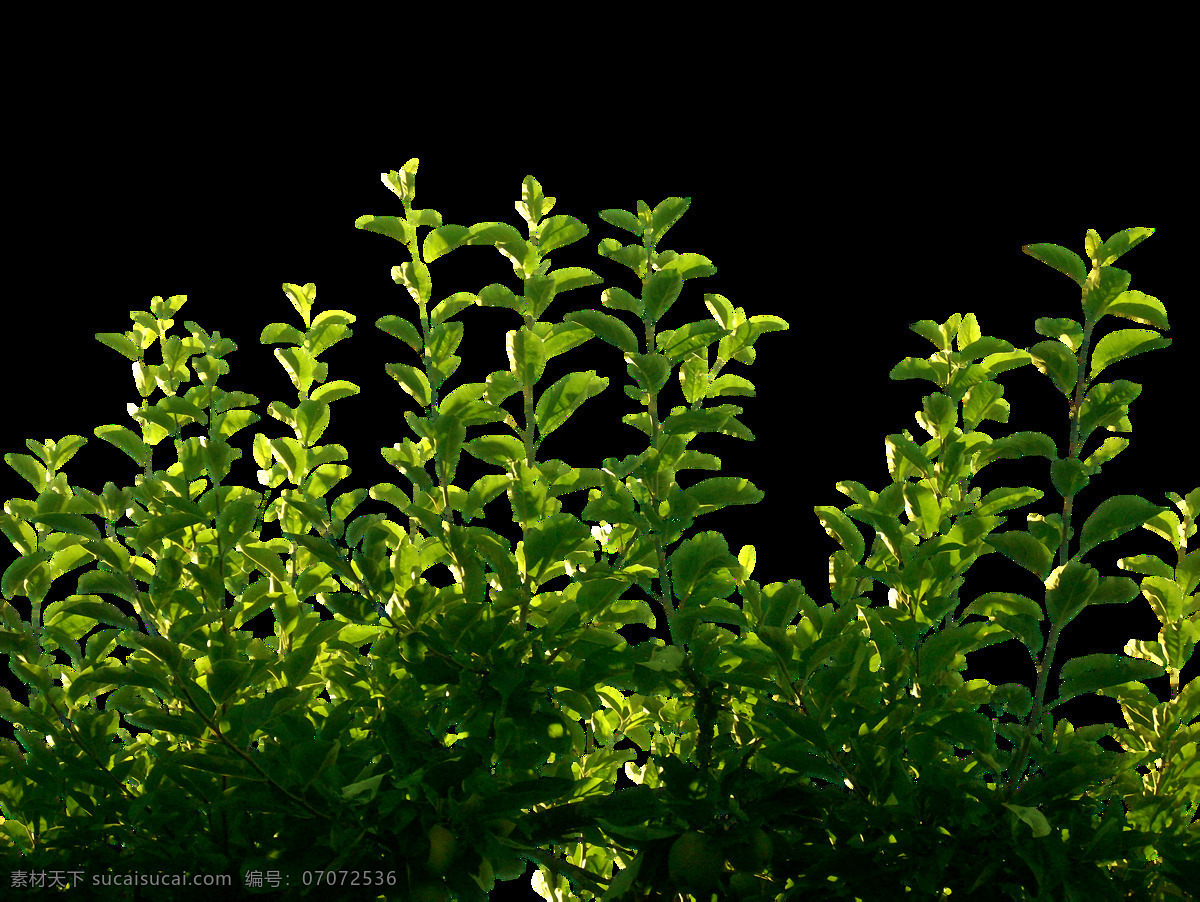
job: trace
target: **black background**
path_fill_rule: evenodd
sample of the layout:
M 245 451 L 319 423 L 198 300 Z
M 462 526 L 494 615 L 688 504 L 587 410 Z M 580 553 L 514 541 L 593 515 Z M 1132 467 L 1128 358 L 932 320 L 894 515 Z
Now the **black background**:
M 382 369 L 387 362 L 417 363 L 410 349 L 373 326 L 383 314 L 415 316 L 416 305 L 388 271 L 410 258 L 397 242 L 353 227 L 361 214 L 404 215 L 400 201 L 380 183 L 380 173 L 420 157 L 415 206 L 438 209 L 447 223 L 502 221 L 526 231 L 513 206 L 529 173 L 558 201 L 551 214 L 572 214 L 590 227 L 587 238 L 551 256 L 555 266 L 589 266 L 605 282 L 556 299 L 544 319 L 596 306 L 603 286 L 638 291 L 631 271 L 596 254 L 601 238 L 634 239 L 600 220 L 597 211 L 683 195 L 693 204 L 657 248 L 704 254 L 718 267 L 715 276 L 688 282 L 662 328 L 707 318 L 703 293 L 720 293 L 749 315 L 781 315 L 792 328 L 760 338 L 756 364 L 725 368 L 756 383 L 757 398 L 733 398 L 756 442 L 702 435 L 691 446 L 720 456 L 724 474 L 748 477 L 766 494 L 761 503 L 700 518 L 698 528 L 722 531 L 735 554 L 744 543 L 756 546 L 759 583 L 799 578 L 817 603 L 828 604 L 827 558 L 837 547 L 813 515 L 813 505 L 849 505 L 833 484 L 853 479 L 878 492 L 888 483 L 883 437 L 906 429 L 925 440 L 912 415 L 933 385 L 887 378 L 897 361 L 933 350 L 907 323 L 975 311 L 984 332 L 1025 348 L 1036 342 L 1035 317 L 1080 317 L 1079 290 L 1068 278 L 1020 252 L 1022 244 L 1052 241 L 1080 254 L 1089 227 L 1104 237 L 1134 225 L 1159 231 L 1116 264 L 1133 273 L 1132 287 L 1164 301 L 1176 343 L 1105 371 L 1144 385 L 1131 409 L 1132 443 L 1077 500 L 1074 526 L 1110 494 L 1133 493 L 1164 505 L 1167 489 L 1183 495 L 1196 486 L 1194 376 L 1200 333 L 1191 267 L 1198 230 L 1184 215 L 1180 170 L 1168 161 L 1111 170 L 1070 156 L 1035 163 L 1037 148 L 983 146 L 978 132 L 921 137 L 921 122 L 907 121 L 902 153 L 885 117 L 797 141 L 784 119 L 731 113 L 704 136 L 613 123 L 497 140 L 487 125 L 461 118 L 436 129 L 338 130 L 224 122 L 223 129 L 128 127 L 93 155 L 61 143 L 30 142 L 22 150 L 23 187 L 12 198 L 9 285 L 5 306 L 3 451 L 23 452 L 25 438 L 89 437 L 67 469 L 72 482 L 98 491 L 106 480 L 131 484 L 136 467 L 91 431 L 106 423 L 134 426 L 125 405 L 139 402 L 128 362 L 92 336 L 130 328 L 129 310 L 148 310 L 152 296 L 188 295 L 172 335 L 189 319 L 238 342 L 221 386 L 258 395 L 262 421 L 238 435 L 246 450 L 230 478 L 257 487 L 247 441 L 260 429 L 273 438 L 288 431 L 264 412 L 270 400 L 295 405 L 297 392 L 258 335 L 269 322 L 301 325 L 280 284 L 316 282 L 316 311 L 339 309 L 355 314 L 354 334 L 323 355 L 330 377 L 358 383 L 361 395 L 335 403 L 324 441 L 344 444 L 354 473 L 331 494 L 385 482 L 412 488 L 377 452 L 412 435 L 401 417 L 414 403 Z M 619 351 L 597 339 L 551 362 L 541 387 L 573 370 L 595 368 L 611 385 L 546 442 L 541 454 L 587 467 L 643 449 L 644 436 L 618 419 L 633 410 Z M 1065 633 L 1058 657 L 1120 650 L 1129 638 L 1154 639 L 1158 623 L 1141 596 L 1126 605 L 1087 609 Z M 1040 430 L 1066 445 L 1066 403 L 1045 377 L 1026 366 L 1002 378 L 1013 413 L 1007 426 L 988 421 L 979 428 L 996 438 L 1017 430 Z M 511 311 L 472 308 L 458 315 L 467 328 L 452 386 L 507 367 L 503 332 L 518 325 Z M 435 298 L 499 282 L 521 293 L 509 262 L 492 248 L 460 248 L 431 265 Z M 1029 485 L 1048 492 L 1042 502 L 1010 514 L 1008 528 L 1020 528 L 1027 512 L 1058 513 L 1044 461 L 994 463 L 976 485 Z M 996 554 L 974 567 L 962 592 L 966 600 L 995 589 L 1041 597 L 1037 579 Z M 1033 684 L 1033 667 L 1018 641 L 972 654 L 966 676 Z M 1117 575 L 1116 558 L 1145 551 L 1172 560 L 1167 544 L 1141 529 L 1088 555 L 1104 575 Z M 1060 709 L 1075 725 L 1121 719 L 1116 702 L 1090 699 Z M 9 468 L 1 467 L 0 498 L 31 497 L 33 490 Z M 502 498 L 487 523 L 514 536 Z M 666 405 L 683 403 L 674 379 L 665 389 Z M 70 595 L 75 582 L 66 576 L 50 598 Z M 1104 328 L 1139 327 L 1110 317 Z M 1149 684 L 1165 699 L 1166 677 Z M 388 509 L 368 500 L 361 512 Z

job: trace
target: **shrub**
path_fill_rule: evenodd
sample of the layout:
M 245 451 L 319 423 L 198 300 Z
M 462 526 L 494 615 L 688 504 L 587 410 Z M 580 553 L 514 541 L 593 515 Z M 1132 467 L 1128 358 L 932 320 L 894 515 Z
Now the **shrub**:
M 69 866 L 113 874 L 178 868 L 234 874 L 243 893 L 272 871 L 302 895 L 483 899 L 520 858 L 536 864 L 533 885 L 547 899 L 631 898 L 671 891 L 680 880 L 743 896 L 844 899 L 959 894 L 975 899 L 1170 898 L 1199 883 L 1191 823 L 1199 794 L 1194 720 L 1200 695 L 1178 677 L 1194 649 L 1200 557 L 1188 550 L 1200 493 L 1167 494 L 1179 513 L 1129 494 L 1105 499 L 1074 530 L 1074 497 L 1129 441 L 1111 436 L 1080 457 L 1095 431 L 1129 432 L 1128 408 L 1141 386 L 1091 381 L 1114 362 L 1166 344 L 1148 328 L 1093 335 L 1104 315 L 1166 329 L 1165 308 L 1112 264 L 1153 230 L 1086 236 L 1091 266 L 1055 244 L 1024 248 L 1080 285 L 1083 321 L 1038 319 L 1043 341 L 1026 350 L 983 334 L 974 314 L 912 325 L 937 350 L 899 363 L 891 377 L 934 381 L 917 419 L 930 438 L 888 435 L 890 484 L 878 494 L 853 481 L 837 485 L 854 503 L 814 511 L 841 548 L 830 557 L 831 603 L 819 607 L 796 580 L 763 586 L 752 579 L 756 552 L 711 530 L 684 537 L 700 517 L 728 505 L 757 503 L 763 495 L 749 480 L 716 475 L 681 489 L 680 471 L 721 469 L 719 459 L 688 447 L 701 432 L 750 437 L 728 395 L 754 395 L 752 382 L 722 369 L 754 362 L 758 337 L 789 325 L 705 294 L 709 318 L 660 329 L 687 281 L 715 271 L 707 257 L 656 249 L 690 202 L 680 198 L 600 214 L 639 242 L 600 241 L 599 253 L 634 272 L 641 294 L 606 288 L 601 305 L 636 317 L 644 343 L 620 316 L 590 309 L 543 321 L 558 297 L 601 282 L 588 268 L 550 268 L 549 255 L 588 234 L 527 176 L 518 205 L 530 237 L 501 222 L 445 226 L 436 210 L 413 208 L 417 160 L 382 176 L 406 215 L 359 217 L 357 227 L 396 238 L 413 257 L 391 273 L 417 303 L 417 320 L 385 315 L 375 324 L 420 356 L 385 368 L 420 408 L 403 416 L 414 436 L 381 452 L 412 488 L 386 483 L 331 495 L 350 472 L 344 447 L 322 443 L 334 402 L 359 392 L 317 360 L 356 320 L 345 310 L 314 312 L 315 285 L 283 285 L 304 329 L 275 322 L 261 332 L 298 392 L 294 406 L 275 400 L 265 409 L 292 434 L 251 441 L 263 491 L 224 483 L 259 398 L 217 387 L 235 343 L 185 321 L 189 336 L 167 335 L 186 297 L 156 298 L 127 331 L 96 336 L 131 362 L 142 403 L 132 412 L 141 434 L 113 424 L 94 431 L 138 463 L 135 485 L 94 492 L 69 484 L 64 468 L 86 440 L 74 434 L 4 458 L 38 493 L 6 504 L 0 527 L 20 554 L 0 579 L 5 599 L 28 598 L 28 616 L 3 601 L 0 648 L 29 693 L 25 705 L 0 691 L 0 711 L 21 744 L 0 744 L 0 856 L 14 868 Z M 594 371 L 572 372 L 537 392 L 549 360 L 596 336 L 623 353 L 638 411 L 622 419 L 648 437 L 645 451 L 591 467 L 538 458 L 541 443 L 609 384 Z M 1178 554 L 1174 567 L 1149 554 L 1123 559 L 1162 623 L 1159 640 L 1066 662 L 1057 699 L 1046 698 L 1060 634 L 1086 605 L 1129 602 L 1140 588 L 1132 579 L 1101 577 L 1082 557 L 1137 526 L 1166 539 Z M 1065 455 L 1041 432 L 994 439 L 976 427 L 1008 418 L 999 375 L 1031 363 L 1071 402 L 1071 437 Z M 474 305 L 511 309 L 521 322 L 505 336 L 510 368 L 450 389 L 465 326 L 455 318 Z M 1064 511 L 1003 532 L 1001 515 L 1044 496 L 1035 488 L 971 489 L 971 478 L 998 459 L 1044 455 Z M 522 293 L 496 283 L 434 302 L 429 263 L 466 245 L 495 246 L 513 265 Z M 966 653 L 1016 639 L 1038 666 L 1037 689 L 962 679 Z M 996 551 L 1041 579 L 1045 598 L 989 590 L 958 611 L 966 569 Z M 1130 729 L 1053 722 L 1054 705 L 1091 691 L 1121 701 Z M 516 543 L 475 522 L 503 494 L 520 535 Z M 662 617 L 671 638 L 628 644 L 616 630 Z M 679 874 L 695 836 L 713 857 L 712 874 Z M 463 488 L 454 484 L 463 452 L 497 469 Z M 1169 673 L 1173 697 L 1160 704 L 1140 680 Z M 76 594 L 47 602 L 54 581 L 90 565 L 76 577 Z M 258 639 L 246 626 L 269 610 L 274 635 Z M 685 407 L 661 397 L 677 366 Z M 398 513 L 351 516 L 367 496 Z M 644 766 L 615 744 L 625 737 L 649 756 Z M 1110 731 L 1128 751 L 1108 753 L 1096 741 Z M 889 590 L 886 608 L 864 595 L 878 582 Z M 426 575 L 444 565 L 455 581 L 440 587 Z M 588 498 L 577 516 L 563 506 L 579 492 Z M 154 461 L 157 446 L 175 450 L 175 462 Z M 614 792 L 621 769 L 638 785 Z

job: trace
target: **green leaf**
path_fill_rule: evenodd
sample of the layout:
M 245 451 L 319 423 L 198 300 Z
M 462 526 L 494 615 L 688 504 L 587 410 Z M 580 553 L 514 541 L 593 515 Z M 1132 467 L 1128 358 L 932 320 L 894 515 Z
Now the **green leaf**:
M 637 237 L 641 237 L 644 226 L 633 213 L 620 209 L 603 209 L 598 214 L 602 220 L 632 233 Z
M 654 209 L 651 216 L 650 236 L 651 246 L 656 247 L 658 243 L 689 207 L 691 198 L 669 197 L 660 202 Z
M 865 541 L 861 533 L 849 518 L 834 506 L 815 506 L 814 510 L 827 534 L 838 541 L 856 563 L 860 562 L 865 552 Z
M 0 590 L 6 598 L 12 597 L 28 581 L 32 584 L 45 580 L 45 565 L 51 558 L 50 553 L 44 550 L 25 554 L 10 563 L 6 569 L 0 582 Z
M 1043 813 L 1035 807 L 1023 806 L 1002 802 L 1003 806 L 1015 814 L 1018 818 L 1029 826 L 1034 838 L 1042 838 L 1052 833 L 1052 827 Z
M 1112 654 L 1093 654 L 1066 660 L 1061 670 L 1058 697 L 1047 706 L 1052 709 L 1078 696 L 1134 682 L 1143 682 L 1165 675 L 1164 666 L 1150 661 Z
M 668 311 L 680 295 L 684 279 L 679 270 L 669 269 L 651 273 L 647 280 L 643 283 L 642 296 L 645 312 L 645 319 L 656 324 Z
M 716 322 L 709 320 L 700 322 L 689 323 L 675 330 L 668 330 L 659 333 L 656 340 L 658 349 L 673 364 L 685 359 L 695 352 L 712 344 L 727 334 Z
M 1107 313 L 1109 307 L 1127 290 L 1132 277 L 1127 271 L 1112 267 L 1103 267 L 1095 274 L 1095 278 L 1089 278 L 1085 285 L 1083 302 L 1086 321 L 1097 322 Z
M 978 471 L 996 459 L 1019 459 L 1029 456 L 1042 456 L 1052 461 L 1057 459 L 1057 449 L 1052 439 L 1043 433 L 1037 432 L 1020 432 L 992 441 L 976 453 L 975 465 Z
M 1140 395 L 1142 389 L 1141 385 L 1124 380 L 1117 380 L 1111 383 L 1104 383 L 1093 385 L 1086 394 L 1080 408 L 1078 441 L 1081 445 L 1095 429 L 1102 427 L 1115 431 L 1129 432 L 1131 428 L 1127 418 L 1129 404 Z
M 28 517 L 27 521 L 34 524 L 44 525 L 58 532 L 77 535 L 96 541 L 100 540 L 101 535 L 94 522 L 81 514 L 59 513 L 46 513 Z
M 40 490 L 46 483 L 47 468 L 29 455 L 24 454 L 6 453 L 3 458 L 9 466 L 36 489 Z
M 1116 538 L 1143 524 L 1169 509 L 1152 503 L 1136 495 L 1116 495 L 1100 503 L 1084 523 L 1079 535 L 1079 549 L 1075 557 L 1079 558 L 1098 545 Z
M 120 333 L 94 333 L 95 339 L 105 345 L 117 351 L 132 362 L 142 359 L 143 350 L 133 343 L 128 336 Z
M 537 241 L 539 253 L 544 256 L 555 250 L 569 245 L 581 239 L 588 234 L 588 227 L 574 217 L 566 215 L 556 215 L 544 220 L 538 227 L 537 236 Z
M 720 568 L 728 568 L 739 573 L 737 559 L 730 553 L 726 539 L 719 533 L 710 531 L 701 533 L 680 543 L 668 559 L 675 593 L 682 604 L 694 595 L 700 595 L 705 586 L 711 584 L 711 578 Z
M 328 404 L 320 400 L 310 398 L 299 402 L 296 411 L 296 427 L 299 434 L 299 439 L 307 446 L 315 445 L 324 433 L 330 422 L 330 409 Z
M 208 674 L 206 688 L 213 700 L 220 704 L 231 698 L 247 681 L 255 671 L 265 670 L 266 662 L 251 663 L 232 659 L 221 659 L 209 662 L 211 670 Z
M 446 482 L 452 482 L 456 473 L 465 434 L 465 426 L 459 418 L 451 414 L 438 414 L 429 437 L 434 441 L 436 453 L 441 463 Z
M 688 410 L 678 413 L 673 413 L 662 422 L 662 431 L 668 435 L 689 434 L 704 432 L 722 432 L 725 426 L 742 409 L 733 405 L 720 405 L 716 407 Z
M 287 570 L 280 557 L 267 542 L 251 542 L 238 545 L 238 550 L 266 574 L 281 583 L 288 583 Z
M 928 476 L 931 468 L 931 463 L 918 446 L 909 436 L 901 434 L 888 435 L 885 441 L 885 452 L 887 460 L 889 474 L 894 479 L 905 479 L 909 472 L 904 472 L 897 476 L 901 461 L 907 460 L 918 474 L 923 477 Z
M 961 314 L 953 314 L 943 325 L 931 320 L 922 320 L 909 324 L 910 329 L 928 340 L 940 351 L 947 352 L 951 350 L 953 339 L 957 333 L 962 319 Z
M 38 649 L 38 644 L 32 635 L 22 632 L 0 629 L 0 653 L 17 653 L 26 657 L 36 656 Z M 5 691 L 0 688 L 0 692 Z
M 1041 499 L 1045 495 L 1042 491 L 1026 486 L 1020 487 L 1001 487 L 989 492 L 977 504 L 974 511 L 975 516 L 986 516 L 1004 510 L 1009 510 L 1027 505 Z
M 325 539 L 310 535 L 302 535 L 286 532 L 281 533 L 291 541 L 304 548 L 310 552 L 353 585 L 357 585 L 358 578 L 344 556 L 335 545 Z
M 1155 233 L 1155 228 L 1133 227 L 1117 233 L 1104 242 L 1095 254 L 1095 262 L 1101 266 L 1109 266 L 1123 255 Z
M 917 524 L 921 537 L 927 540 L 939 532 L 942 514 L 938 500 L 927 486 L 917 483 L 906 483 L 902 484 L 906 512 L 911 522 Z
M 418 404 L 422 408 L 428 407 L 431 402 L 431 389 L 429 381 L 424 372 L 410 365 L 395 363 L 385 364 L 385 369 Z
M 1069 397 L 1075 387 L 1078 374 L 1078 362 L 1074 354 L 1059 341 L 1042 341 L 1028 349 L 1036 368 L 1048 377 L 1065 397 Z
M 1047 609 L 1053 628 L 1060 630 L 1073 620 L 1087 605 L 1099 586 L 1099 575 L 1095 569 L 1088 565 L 1075 561 L 1071 561 L 1054 570 L 1045 580 Z
M 172 673 L 177 670 L 182 660 L 182 655 L 177 643 L 161 636 L 150 636 L 134 631 L 121 633 L 121 639 L 136 648 L 142 648 L 149 652 L 156 658 L 167 666 Z
M 377 320 L 376 325 L 379 329 L 401 340 L 417 353 L 422 353 L 424 344 L 420 334 L 412 323 L 407 319 L 393 315 L 388 315 Z
M 617 317 L 595 310 L 573 312 L 566 317 L 566 321 L 578 323 L 586 327 L 608 343 L 626 352 L 635 353 L 640 349 L 637 338 L 631 329 Z
M 162 539 L 175 537 L 190 527 L 206 525 L 201 517 L 189 513 L 177 512 L 161 514 L 150 519 L 138 529 L 136 538 L 137 550 L 141 552 L 149 549 Z
M 424 262 L 416 260 L 393 267 L 391 273 L 393 281 L 406 287 L 411 297 L 423 308 L 427 305 L 430 299 L 432 288 L 431 277 L 428 268 Z
M 100 622 L 114 625 L 131 630 L 139 630 L 138 622 L 124 613 L 114 605 L 108 602 L 73 597 L 48 605 L 44 613 L 44 622 L 48 623 L 63 617 L 78 615 L 88 617 Z M 100 590 L 132 601 L 134 600 L 132 588 L 128 580 L 122 580 L 115 574 L 98 571 L 90 571 L 79 578 L 80 590 L 82 595 L 86 578 L 100 576 L 111 577 L 115 587 Z M 98 589 L 94 586 L 87 586 L 88 594 L 95 594 Z M 92 580 L 91 582 L 100 583 L 109 581 Z M 124 592 L 114 590 L 122 587 Z
M 993 382 L 985 381 L 974 385 L 967 391 L 963 399 L 963 428 L 965 432 L 972 432 L 985 418 L 1001 423 L 1008 423 L 1011 408 L 1003 396 L 1003 387 Z
M 949 434 L 955 428 L 958 417 L 957 406 L 953 400 L 944 394 L 937 392 L 923 398 L 922 411 L 916 415 L 916 421 L 933 438 L 941 439 Z
M 403 219 L 393 216 L 375 216 L 370 214 L 357 217 L 354 223 L 356 228 L 390 237 L 406 246 L 412 239 L 407 224 Z
M 598 377 L 593 369 L 585 372 L 573 372 L 558 380 L 540 395 L 535 410 L 535 417 L 539 434 L 539 441 L 562 425 L 584 401 L 598 394 L 606 388 L 609 380 L 605 377 Z
M 435 228 L 426 235 L 422 245 L 422 256 L 426 263 L 431 263 L 443 256 L 450 251 L 464 244 L 470 231 L 468 227 L 446 223 Z
M 457 292 L 436 305 L 430 314 L 430 322 L 434 324 L 446 321 L 473 304 L 477 305 L 481 303 L 477 296 L 469 292 Z
M 547 357 L 543 339 L 538 335 L 523 326 L 520 330 L 509 331 L 506 335 L 506 344 L 510 369 L 522 385 L 532 386 L 540 379 L 546 365 Z
M 1094 379 L 1106 368 L 1114 362 L 1156 349 L 1171 346 L 1171 340 L 1163 338 L 1151 330 L 1133 329 L 1126 329 L 1113 332 L 1105 336 L 1097 343 L 1093 352 L 1090 379 Z
M 525 561 L 525 571 L 537 582 L 541 582 L 546 572 L 556 564 L 566 559 L 567 555 L 594 541 L 589 527 L 572 514 L 561 512 L 534 524 L 526 531 L 523 546 Z
M 525 447 L 522 441 L 515 436 L 503 434 L 488 434 L 467 442 L 463 445 L 464 449 L 473 456 L 488 463 L 507 469 L 516 461 L 524 461 L 526 457 Z
M 706 514 L 730 505 L 741 504 L 755 504 L 763 499 L 764 494 L 747 479 L 739 477 L 712 477 L 698 482 L 693 486 L 684 490 L 684 494 L 698 505 L 694 515 Z
M 1073 252 L 1056 244 L 1041 243 L 1022 246 L 1022 252 L 1035 258 L 1070 277 L 1074 282 L 1082 288 L 1088 274 L 1088 268 L 1082 259 Z
M 150 461 L 151 449 L 136 435 L 124 427 L 114 425 L 98 426 L 94 431 L 95 435 L 113 445 L 133 459 L 139 467 L 144 469 Z
M 543 335 L 547 360 L 552 359 L 591 339 L 594 333 L 585 326 L 569 321 L 565 321 L 561 323 L 551 325 Z
M 989 534 L 986 539 L 987 544 L 1006 557 L 1043 580 L 1048 576 L 1052 567 L 1053 559 L 1052 551 L 1034 536 L 1024 531 L 1012 531 L 1008 532 Z
M 1156 298 L 1134 290 L 1126 290 L 1109 304 L 1104 313 L 1125 318 L 1137 322 L 1152 326 L 1160 330 L 1167 330 L 1169 326 L 1166 310 L 1162 302 Z

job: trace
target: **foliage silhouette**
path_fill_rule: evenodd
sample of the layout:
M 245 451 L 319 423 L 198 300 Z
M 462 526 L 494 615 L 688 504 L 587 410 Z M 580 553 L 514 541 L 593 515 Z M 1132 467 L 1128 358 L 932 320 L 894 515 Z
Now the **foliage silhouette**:
M 1200 557 L 1188 550 L 1200 493 L 1167 494 L 1178 511 L 1120 494 L 1078 517 L 1074 498 L 1129 441 L 1112 435 L 1080 457 L 1096 430 L 1127 432 L 1136 383 L 1092 381 L 1115 362 L 1165 345 L 1166 309 L 1111 264 L 1153 233 L 1143 228 L 1085 240 L 1090 264 L 1055 244 L 1024 248 L 1081 287 L 1083 320 L 1038 319 L 1043 341 L 1026 350 L 983 334 L 974 314 L 912 325 L 936 353 L 900 362 L 891 377 L 934 381 L 917 419 L 930 438 L 886 437 L 891 484 L 878 494 L 853 481 L 837 484 L 853 504 L 813 509 L 840 549 L 829 558 L 831 604 L 819 606 L 796 580 L 762 586 L 752 579 L 756 551 L 709 530 L 684 537 L 702 515 L 764 497 L 746 478 L 713 476 L 682 489 L 680 471 L 721 469 L 720 459 L 688 447 L 701 432 L 754 438 L 725 396 L 754 395 L 753 383 L 723 368 L 755 363 L 757 338 L 789 326 L 706 293 L 707 319 L 661 329 L 687 282 L 716 272 L 705 256 L 656 249 L 691 201 L 679 198 L 600 215 L 640 241 L 601 240 L 598 252 L 635 273 L 641 294 L 605 288 L 601 306 L 636 317 L 640 335 L 618 316 L 589 308 L 543 322 L 552 303 L 602 280 L 581 266 L 551 270 L 548 256 L 589 233 L 527 176 L 517 205 L 529 235 L 503 223 L 443 224 L 437 210 L 413 208 L 417 159 L 382 178 L 404 206 L 404 216 L 360 216 L 355 226 L 400 241 L 412 258 L 391 272 L 417 304 L 418 320 L 386 315 L 375 323 L 420 357 L 385 369 L 420 408 L 403 415 L 414 436 L 380 452 L 413 488 L 384 483 L 327 497 L 350 472 L 344 447 L 321 442 L 335 401 L 358 393 L 317 358 L 351 333 L 352 313 L 314 310 L 315 284 L 282 286 L 304 328 L 274 322 L 262 331 L 299 396 L 265 408 L 292 433 L 251 442 L 264 492 L 224 483 L 259 398 L 217 387 L 235 344 L 188 321 L 189 337 L 167 336 L 186 297 L 155 298 L 127 332 L 96 335 L 132 363 L 141 404 L 130 408 L 141 434 L 113 424 L 94 430 L 142 469 L 133 486 L 90 491 L 70 484 L 63 469 L 86 440 L 73 434 L 4 458 L 38 493 L 7 502 L 0 526 L 20 555 L 2 574 L 4 599 L 29 598 L 28 616 L 3 601 L 0 649 L 30 694 L 25 705 L 0 690 L 0 711 L 21 744 L 0 744 L 0 855 L 16 869 L 67 867 L 94 873 L 208 872 L 233 874 L 242 895 L 275 892 L 266 872 L 300 895 L 484 899 L 519 858 L 534 864 L 533 886 L 546 899 L 642 898 L 681 890 L 679 840 L 721 854 L 717 892 L 767 899 L 960 894 L 1011 899 L 1178 898 L 1199 881 L 1192 822 L 1200 792 L 1195 750 L 1198 693 L 1178 677 L 1194 649 Z M 647 435 L 647 450 L 591 468 L 537 457 L 543 442 L 609 386 L 595 371 L 570 372 L 538 391 L 553 359 L 595 337 L 623 352 L 638 410 L 621 421 Z M 1158 641 L 1067 661 L 1056 698 L 1046 697 L 1060 634 L 1086 605 L 1129 602 L 1140 589 L 1131 578 L 1102 578 L 1082 557 L 1141 526 L 1176 549 L 1174 566 L 1150 554 L 1121 559 L 1163 625 Z M 1067 452 L 1039 432 L 994 439 L 977 427 L 1009 418 L 999 375 L 1031 363 L 1072 403 Z M 456 318 L 474 305 L 511 309 L 521 322 L 505 336 L 510 368 L 449 389 L 465 328 Z M 1003 532 L 1003 513 L 1043 497 L 1031 487 L 973 490 L 969 482 L 988 464 L 1043 455 L 1064 511 Z M 511 263 L 522 293 L 497 283 L 434 300 L 430 263 L 465 246 L 495 246 Z M 989 552 L 1010 558 L 1044 583 L 1044 599 L 985 591 L 958 613 L 965 570 Z M 961 678 L 970 651 L 1015 639 L 1038 667 L 1037 689 Z M 1056 705 L 1086 692 L 1119 699 L 1129 729 L 1053 722 Z M 478 522 L 502 494 L 510 505 L 517 544 Z M 663 616 L 671 638 L 629 644 L 616 630 Z M 497 471 L 457 487 L 463 452 Z M 67 598 L 47 602 L 52 582 L 90 563 Z M 1152 327 L 1092 335 L 1106 314 Z M 1172 698 L 1161 704 L 1140 681 L 1168 673 Z M 351 515 L 366 497 L 389 504 L 399 515 Z M 675 370 L 686 406 L 667 407 L 663 394 Z M 269 611 L 274 636 L 259 640 L 247 626 Z M 177 460 L 157 469 L 153 450 L 170 438 Z M 889 590 L 886 608 L 865 596 L 877 581 Z M 615 743 L 626 737 L 648 755 L 645 765 Z M 1111 733 L 1126 753 L 1105 751 L 1095 740 Z M 563 508 L 580 491 L 588 498 L 578 516 Z M 429 571 L 445 567 L 454 581 L 440 586 Z M 619 771 L 638 785 L 614 792 Z

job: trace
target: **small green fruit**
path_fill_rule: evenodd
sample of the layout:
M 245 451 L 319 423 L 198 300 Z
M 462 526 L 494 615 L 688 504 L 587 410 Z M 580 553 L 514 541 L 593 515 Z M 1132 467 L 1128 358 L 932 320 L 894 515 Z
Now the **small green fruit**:
M 755 829 L 744 842 L 740 842 L 727 850 L 727 855 L 729 862 L 737 871 L 751 874 L 760 872 L 769 863 L 773 849 L 772 841 L 766 832 L 761 829 Z
M 742 899 L 756 896 L 761 893 L 760 880 L 751 874 L 742 872 L 737 872 L 730 879 L 730 889 L 737 898 Z
M 680 836 L 673 844 L 668 854 L 668 869 L 672 881 L 680 890 L 698 893 L 710 893 L 717 890 L 719 878 L 725 867 L 719 846 L 713 839 L 701 833 L 691 831 Z
M 452 833 L 446 827 L 436 823 L 429 831 L 430 852 L 427 861 L 427 867 L 430 872 L 440 876 L 446 873 L 454 856 L 456 841 Z

